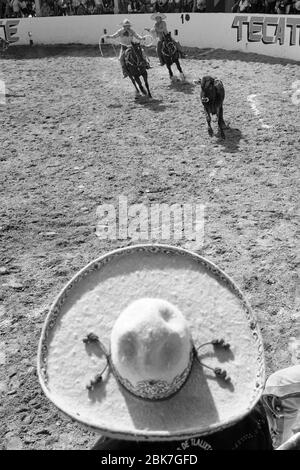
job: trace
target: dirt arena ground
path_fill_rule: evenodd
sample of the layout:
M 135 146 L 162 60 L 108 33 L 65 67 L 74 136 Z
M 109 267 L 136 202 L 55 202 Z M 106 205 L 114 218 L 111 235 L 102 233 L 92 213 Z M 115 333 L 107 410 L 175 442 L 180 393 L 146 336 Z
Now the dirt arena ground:
M 152 68 L 149 72 L 149 81 L 154 100 L 135 99 L 132 83 L 121 78 L 118 61 L 108 57 L 101 58 L 97 47 L 71 46 L 52 48 L 11 47 L 0 59 L 0 79 L 6 84 L 6 97 L 2 95 L 0 107 L 0 286 L 0 449 L 88 449 L 96 440 L 96 435 L 82 428 L 63 415 L 46 399 L 39 386 L 36 373 L 37 344 L 48 307 L 64 284 L 85 264 L 111 249 L 131 244 L 132 240 L 101 240 L 96 236 L 97 206 L 104 203 L 117 204 L 120 195 L 128 196 L 128 203 L 192 203 L 205 205 L 204 241 L 198 247 L 185 240 L 155 240 L 192 248 L 218 265 L 232 277 L 244 292 L 259 320 L 265 345 L 267 374 L 289 364 L 288 339 L 295 331 L 295 320 L 299 305 L 299 270 L 299 252 L 296 241 L 299 164 L 300 106 L 295 99 L 293 83 L 300 78 L 299 63 L 237 52 L 189 50 L 187 59 L 182 61 L 187 82 L 171 85 L 166 69 L 159 67 L 156 57 L 151 57 Z M 225 141 L 208 136 L 204 116 L 199 99 L 199 89 L 192 80 L 206 74 L 216 76 L 223 81 L 226 91 L 224 115 L 228 127 Z

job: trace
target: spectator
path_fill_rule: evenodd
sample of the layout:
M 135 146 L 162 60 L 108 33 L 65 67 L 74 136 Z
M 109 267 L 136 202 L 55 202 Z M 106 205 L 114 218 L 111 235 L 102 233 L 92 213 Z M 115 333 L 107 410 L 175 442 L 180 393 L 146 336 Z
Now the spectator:
M 157 0 L 156 5 L 156 9 L 155 11 L 162 13 L 167 13 L 168 11 L 168 0 Z
M 51 16 L 51 10 L 48 3 L 46 1 L 42 1 L 44 2 L 41 2 L 40 9 L 41 15 L 42 17 L 46 17 Z
M 292 0 L 277 0 L 275 6 L 275 10 L 277 14 L 288 14 L 290 13 L 290 9 L 292 4 Z
M 294 14 L 300 14 L 300 1 L 296 1 L 295 3 L 294 1 L 291 9 Z
M 0 0 L 0 18 L 4 18 L 5 17 L 6 5 L 6 0 Z
M 195 2 L 194 11 L 195 12 L 206 12 L 206 0 L 198 0 Z
M 251 11 L 251 5 L 250 0 L 238 0 L 233 6 L 231 11 L 241 13 L 239 12 L 248 13 Z
M 140 8 L 140 2 L 137 0 L 130 0 L 131 12 L 132 13 L 138 13 Z
M 26 1 L 25 0 L 21 0 L 19 3 L 21 15 L 22 17 L 26 17 L 28 16 L 27 5 Z
M 183 12 L 192 12 L 193 10 L 194 4 L 194 0 L 183 0 L 183 5 L 182 3 L 183 8 Z
M 151 13 L 156 11 L 156 0 L 150 0 L 150 2 L 148 8 L 149 12 Z
M 179 13 L 183 11 L 182 0 L 174 0 L 174 13 Z
M 35 17 L 36 15 L 35 9 L 35 5 L 34 1 L 30 0 L 27 0 L 27 9 L 28 17 Z
M 80 2 L 80 0 L 73 0 L 72 4 L 75 16 L 76 14 L 77 16 L 77 12 Z
M 173 0 L 168 0 L 168 7 L 167 12 L 169 13 L 173 13 L 174 11 L 175 5 L 175 1 Z
M 102 0 L 103 12 L 103 14 L 113 14 L 114 12 L 114 5 L 113 0 Z
M 276 6 L 276 1 L 278 0 L 265 0 L 265 13 L 268 14 L 275 14 L 276 12 L 275 8 Z
M 20 4 L 19 0 L 11 0 L 11 2 L 10 4 L 12 8 L 13 13 L 12 16 L 15 17 L 19 17 L 23 16 L 21 14 Z
M 140 3 L 140 8 L 139 13 L 148 13 L 148 6 L 146 0 L 142 0 Z
M 251 0 L 251 13 L 264 13 L 265 11 L 265 0 Z
M 121 14 L 127 14 L 128 12 L 128 1 L 126 0 L 118 0 L 118 13 Z

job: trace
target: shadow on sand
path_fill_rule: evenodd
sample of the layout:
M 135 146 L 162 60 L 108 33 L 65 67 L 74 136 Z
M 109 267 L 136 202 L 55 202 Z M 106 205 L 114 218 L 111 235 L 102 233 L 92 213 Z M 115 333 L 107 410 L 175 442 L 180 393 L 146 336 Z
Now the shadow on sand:
M 32 47 L 24 45 L 24 46 L 13 45 L 1 55 L 1 58 L 14 60 L 39 59 L 44 57 L 59 56 L 88 57 L 96 57 L 101 58 L 98 45 L 72 44 L 60 44 L 47 46 L 34 44 Z M 224 60 L 252 62 L 270 64 L 294 64 L 299 65 L 299 61 L 268 56 L 249 52 L 231 51 L 221 49 L 195 48 L 191 48 L 185 47 L 184 49 L 187 54 L 186 60 L 190 59 L 209 60 L 219 60 L 223 62 Z M 146 55 L 156 57 L 155 49 L 149 47 Z M 115 57 L 115 53 L 111 53 L 112 57 Z
M 163 100 L 160 99 L 150 98 L 148 96 L 138 95 L 135 98 L 135 103 L 149 109 L 149 110 L 157 113 L 165 111 L 167 107 L 164 103 L 163 105 Z
M 195 86 L 194 84 L 187 81 L 182 81 L 178 79 L 177 81 L 171 82 L 168 88 L 173 91 L 182 93 L 187 94 L 193 94 Z
M 218 138 L 218 144 L 222 145 L 224 147 L 224 151 L 230 153 L 235 153 L 239 151 L 240 140 L 244 137 L 241 131 L 237 128 L 233 128 L 228 125 L 227 124 L 225 130 L 224 128 L 225 135 L 225 139 L 222 139 L 219 132 L 216 134 Z

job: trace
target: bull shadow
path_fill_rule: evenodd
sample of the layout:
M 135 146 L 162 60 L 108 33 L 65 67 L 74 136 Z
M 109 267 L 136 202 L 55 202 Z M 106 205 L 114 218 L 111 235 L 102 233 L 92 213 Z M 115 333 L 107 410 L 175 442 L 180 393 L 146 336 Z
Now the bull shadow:
M 243 135 L 240 129 L 231 127 L 227 124 L 225 130 L 224 128 L 225 135 L 225 139 L 222 139 L 219 132 L 215 133 L 218 139 L 218 144 L 222 145 L 224 149 L 225 152 L 232 153 L 237 153 L 239 150 L 240 146 L 240 142 L 243 137 Z

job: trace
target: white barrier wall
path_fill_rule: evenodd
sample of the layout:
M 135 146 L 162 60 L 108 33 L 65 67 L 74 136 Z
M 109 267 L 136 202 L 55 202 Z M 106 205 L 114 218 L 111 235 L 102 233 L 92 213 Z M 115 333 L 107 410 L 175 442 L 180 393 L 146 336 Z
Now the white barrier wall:
M 204 48 L 220 48 L 247 52 L 251 52 L 300 61 L 300 16 L 280 15 L 276 16 L 266 15 L 248 15 L 225 13 L 211 13 L 203 14 L 192 13 L 188 14 L 168 14 L 166 19 L 170 32 L 185 46 Z M 34 44 L 68 44 L 72 43 L 85 44 L 98 44 L 99 37 L 106 31 L 109 35 L 117 30 L 125 15 L 93 15 L 91 16 L 81 16 L 15 19 L 0 20 L 0 37 L 4 36 L 9 40 L 21 45 L 29 44 L 29 37 L 27 33 L 31 32 Z M 140 14 L 138 15 L 129 15 L 135 30 L 140 33 L 145 34 L 144 28 L 153 26 L 153 22 L 148 14 Z

